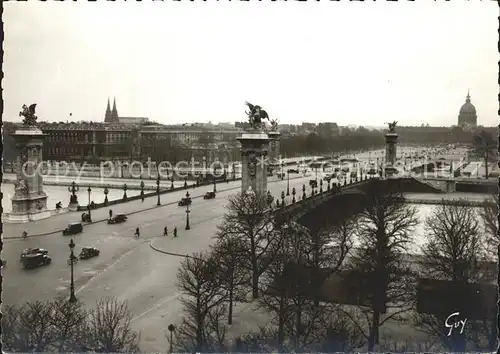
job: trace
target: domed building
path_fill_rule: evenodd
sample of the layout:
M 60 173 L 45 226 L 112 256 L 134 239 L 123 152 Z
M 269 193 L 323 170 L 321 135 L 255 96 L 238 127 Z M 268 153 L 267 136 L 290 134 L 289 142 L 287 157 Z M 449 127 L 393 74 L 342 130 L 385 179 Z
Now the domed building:
M 462 106 L 459 113 L 458 120 L 458 126 L 464 127 L 469 126 L 469 127 L 473 127 L 477 126 L 477 117 L 476 110 L 475 106 L 471 103 L 470 96 L 469 91 L 466 97 L 466 101 Z

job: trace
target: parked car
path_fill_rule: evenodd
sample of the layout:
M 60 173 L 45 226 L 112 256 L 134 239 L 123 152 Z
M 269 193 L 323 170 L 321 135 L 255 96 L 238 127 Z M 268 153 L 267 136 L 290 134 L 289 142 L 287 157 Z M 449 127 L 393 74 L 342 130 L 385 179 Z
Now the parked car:
M 40 248 L 28 248 L 22 251 L 20 258 L 20 261 L 22 261 L 24 257 L 28 256 L 33 255 L 39 254 L 46 255 L 48 254 L 48 250 Z
M 39 253 L 37 254 L 26 255 L 22 260 L 23 267 L 26 269 L 35 268 L 46 265 L 48 265 L 51 263 L 51 259 L 48 255 Z
M 212 191 L 208 192 L 203 196 L 203 199 L 212 199 L 216 197 L 216 193 Z
M 97 248 L 93 247 L 83 247 L 79 257 L 82 260 L 92 258 L 98 256 L 100 252 Z
M 333 176 L 332 174 L 328 174 L 324 176 L 323 180 L 327 181 L 327 182 L 331 180 Z
M 68 227 L 64 230 L 63 231 L 63 235 L 73 235 L 79 233 L 83 231 L 83 227 L 81 223 L 82 222 L 76 222 L 68 225 Z
M 123 214 L 118 214 L 113 217 L 109 219 L 108 219 L 107 223 L 109 224 L 113 224 L 125 222 L 128 218 L 127 215 Z
M 310 179 L 309 184 L 312 188 L 316 188 L 318 185 L 317 181 L 315 180 L 311 180 Z
M 277 174 L 277 178 L 279 179 L 283 179 L 285 175 L 285 174 L 280 172 L 278 173 Z
M 192 202 L 191 198 L 184 197 L 179 201 L 178 206 L 182 206 L 191 205 L 192 203 Z
M 288 173 L 296 173 L 296 174 L 300 173 L 298 168 L 290 168 L 292 169 L 288 169 Z

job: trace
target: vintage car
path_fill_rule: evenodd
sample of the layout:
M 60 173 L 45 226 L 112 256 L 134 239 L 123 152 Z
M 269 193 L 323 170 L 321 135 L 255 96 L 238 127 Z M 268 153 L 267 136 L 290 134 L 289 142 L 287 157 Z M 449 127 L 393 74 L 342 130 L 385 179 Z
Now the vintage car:
M 92 258 L 98 256 L 100 252 L 97 248 L 93 247 L 83 247 L 79 257 L 82 260 Z
M 212 191 L 208 192 L 203 196 L 203 199 L 212 199 L 216 197 L 216 193 Z
M 63 231 L 63 235 L 73 235 L 79 233 L 83 231 L 83 227 L 81 223 L 80 222 L 76 222 L 68 225 L 68 227 L 64 230 Z
M 297 174 L 300 173 L 298 168 L 291 168 L 286 171 L 289 173 L 293 173 Z
M 109 224 L 113 224 L 125 222 L 128 218 L 127 215 L 123 214 L 118 214 L 113 217 L 109 218 L 107 222 Z
M 191 205 L 192 203 L 192 202 L 191 198 L 183 197 L 185 198 L 183 198 L 179 201 L 178 206 L 182 206 Z
M 319 185 L 318 184 L 316 180 L 310 180 L 309 183 L 310 187 L 315 188 Z
M 22 261 L 24 257 L 37 254 L 47 255 L 48 254 L 48 250 L 40 248 L 28 248 L 22 251 L 20 258 L 20 261 Z
M 278 174 L 277 172 L 277 178 L 280 179 L 284 179 L 285 175 L 285 173 L 283 173 L 279 172 Z
M 22 260 L 23 267 L 26 269 L 35 268 L 46 265 L 48 265 L 51 263 L 51 259 L 48 255 L 39 253 L 38 254 L 34 254 L 26 255 Z
M 328 182 L 329 181 L 334 177 L 334 174 L 328 174 L 324 176 L 323 180 Z

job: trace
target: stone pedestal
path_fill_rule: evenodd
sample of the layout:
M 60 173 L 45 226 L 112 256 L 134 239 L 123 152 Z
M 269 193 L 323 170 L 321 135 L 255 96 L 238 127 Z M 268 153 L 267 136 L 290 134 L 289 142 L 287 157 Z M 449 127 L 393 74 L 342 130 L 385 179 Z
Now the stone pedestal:
M 42 152 L 44 135 L 42 131 L 34 127 L 28 127 L 24 129 L 17 130 L 12 135 L 19 150 L 19 155 L 17 159 L 15 192 L 12 198 L 12 212 L 3 216 L 6 222 L 27 222 L 41 219 L 49 217 L 51 213 L 47 208 L 47 196 L 43 190 L 43 177 L 41 172 Z
M 236 139 L 241 143 L 242 179 L 242 193 L 248 192 L 249 186 L 257 194 L 262 194 L 267 193 L 267 159 L 269 143 L 269 135 L 259 130 L 250 130 L 244 133 L 243 133 L 241 137 Z
M 279 166 L 280 162 L 280 137 L 281 133 L 278 131 L 274 131 L 274 130 L 267 133 L 270 140 L 269 145 L 269 153 L 268 158 L 269 164 L 268 168 L 271 166 Z
M 397 157 L 397 146 L 398 134 L 394 132 L 390 132 L 385 134 L 386 144 L 386 151 L 385 160 L 384 173 L 386 177 L 390 178 L 395 176 L 394 170 Z

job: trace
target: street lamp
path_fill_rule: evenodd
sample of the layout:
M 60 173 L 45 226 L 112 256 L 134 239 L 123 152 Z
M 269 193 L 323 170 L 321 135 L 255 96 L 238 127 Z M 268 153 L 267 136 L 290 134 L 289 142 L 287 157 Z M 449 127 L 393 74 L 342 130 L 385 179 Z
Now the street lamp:
M 175 326 L 172 324 L 171 323 L 168 327 L 168 331 L 170 332 L 170 348 L 169 352 L 172 354 L 173 352 L 173 334 L 175 330 Z
M 158 174 L 156 182 L 157 188 L 156 187 L 157 191 L 156 189 L 157 195 L 157 206 L 160 206 L 161 205 L 160 198 L 160 175 Z
M 73 204 L 78 203 L 77 198 L 76 192 L 80 191 L 79 190 L 79 186 L 73 181 L 69 187 L 68 185 L 68 191 L 73 194 L 70 197 L 70 204 Z
M 87 190 L 88 194 L 88 210 L 89 222 L 91 222 L 91 190 L 92 192 L 90 185 Z
M 105 197 L 104 204 L 107 205 L 109 201 L 108 202 L 108 198 L 107 196 L 109 192 L 108 188 L 106 187 L 105 186 L 104 191 Z
M 74 239 L 71 239 L 69 244 L 70 250 L 70 259 L 71 271 L 70 290 L 70 295 L 69 302 L 72 303 L 76 302 L 77 300 L 74 289 L 74 250 L 75 244 L 73 240 Z
M 174 189 L 174 169 L 172 169 L 171 184 L 171 189 Z
M 281 198 L 282 200 L 281 205 L 283 209 L 285 205 L 285 193 L 283 190 L 281 193 Z
M 286 196 L 289 196 L 290 195 L 289 184 L 289 176 L 290 174 L 288 170 L 287 171 L 287 187 Z
M 303 193 L 302 198 L 303 200 L 306 199 L 306 187 L 304 183 L 302 189 Z
M 140 194 L 141 198 L 141 201 L 144 202 L 144 188 L 145 186 L 144 181 L 141 180 L 140 186 L 141 190 Z
M 186 199 L 187 197 L 186 206 L 186 223 L 185 230 L 190 230 L 189 219 L 189 212 L 190 214 L 189 205 L 190 197 L 189 192 L 186 192 Z
M 296 201 L 295 197 L 296 193 L 295 187 L 293 187 L 292 190 L 292 202 L 294 205 Z
M 125 184 L 124 183 L 123 189 L 124 191 L 123 200 L 126 200 L 127 199 L 127 195 L 126 193 L 127 189 L 127 185 Z
M 216 190 L 216 177 L 214 172 L 213 177 L 213 188 L 214 186 L 213 191 L 215 194 Z

